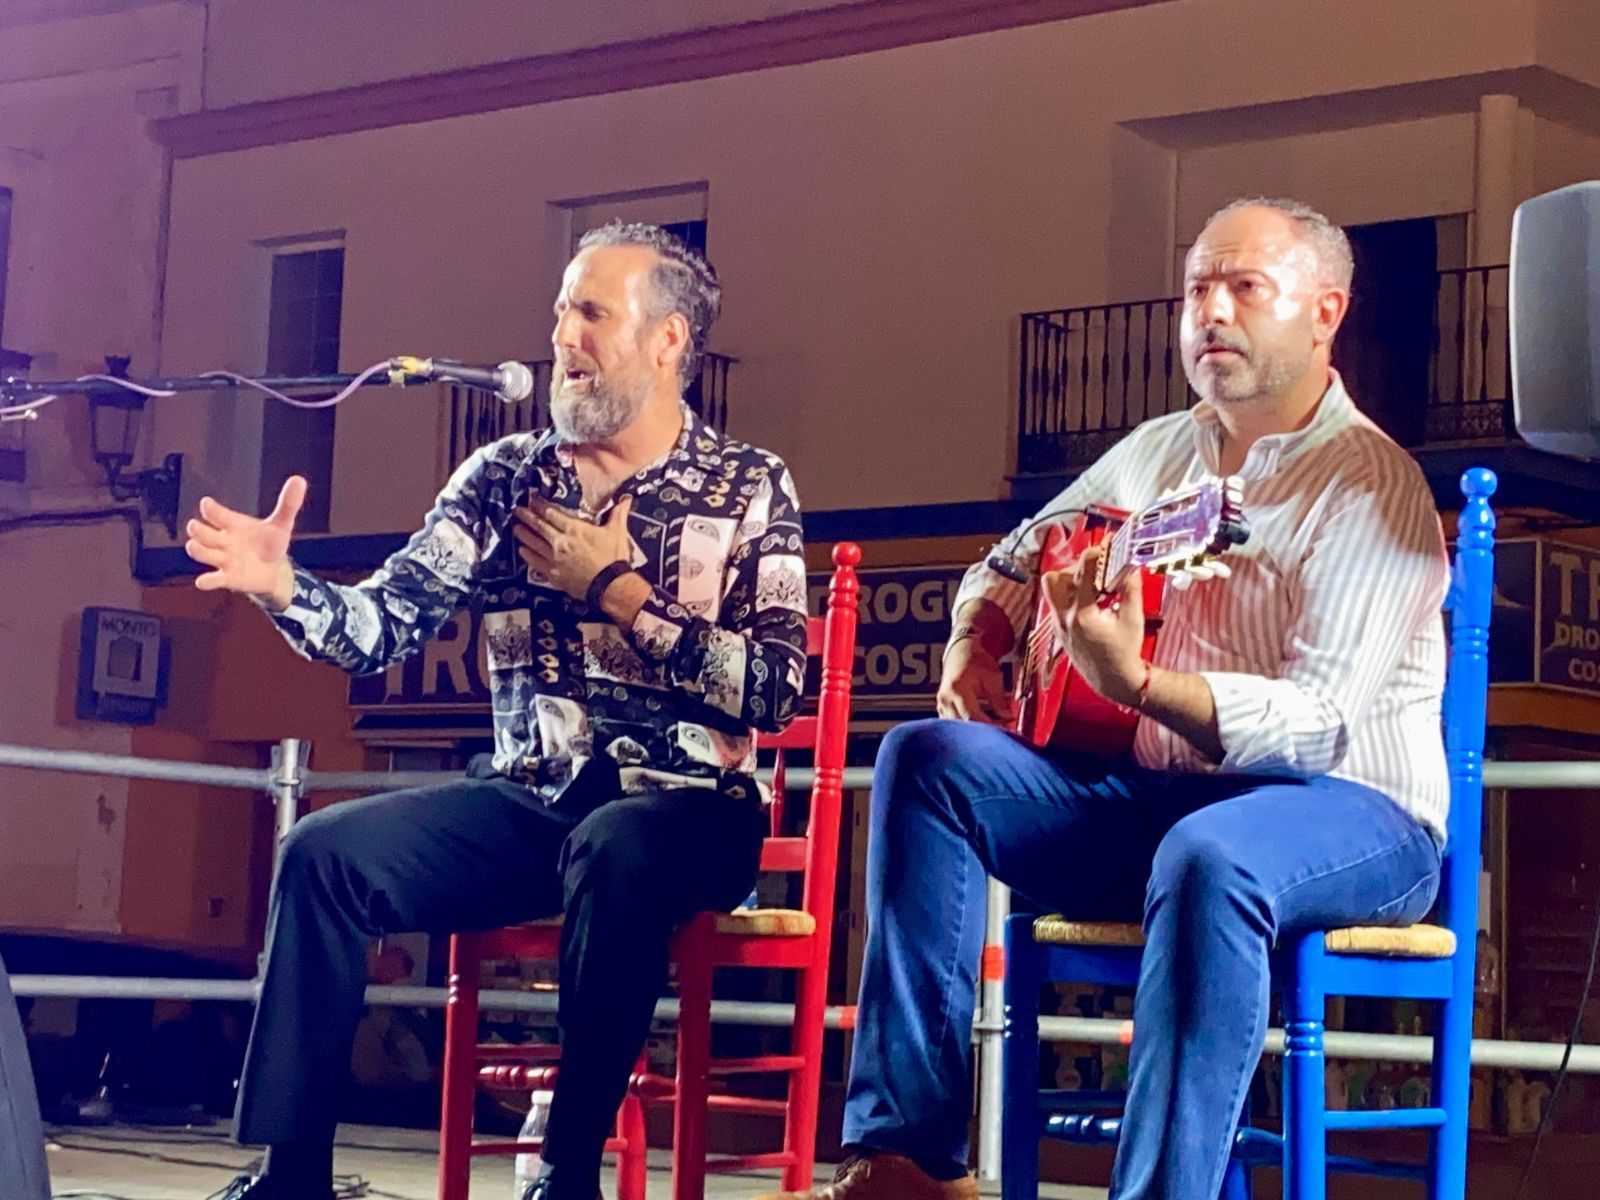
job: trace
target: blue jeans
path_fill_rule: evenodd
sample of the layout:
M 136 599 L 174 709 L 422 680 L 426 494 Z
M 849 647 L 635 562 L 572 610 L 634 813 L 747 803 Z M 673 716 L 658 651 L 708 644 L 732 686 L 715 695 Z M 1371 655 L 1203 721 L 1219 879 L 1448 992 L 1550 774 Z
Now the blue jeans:
M 1113 1174 L 1112 1197 L 1121 1200 L 1215 1196 L 1265 1033 L 1269 1008 L 1269 950 L 1284 929 L 1415 922 L 1430 909 L 1438 887 L 1440 850 L 1428 829 L 1373 789 L 1339 780 L 1165 774 L 1087 756 L 1045 754 L 990 725 L 929 719 L 900 726 L 884 739 L 875 768 L 868 860 L 868 934 L 842 1140 L 959 1172 L 967 1164 L 971 1031 L 985 916 L 986 875 L 992 874 L 1035 905 L 1082 919 L 1143 920 L 1147 940 L 1135 1002 L 1127 1113 Z

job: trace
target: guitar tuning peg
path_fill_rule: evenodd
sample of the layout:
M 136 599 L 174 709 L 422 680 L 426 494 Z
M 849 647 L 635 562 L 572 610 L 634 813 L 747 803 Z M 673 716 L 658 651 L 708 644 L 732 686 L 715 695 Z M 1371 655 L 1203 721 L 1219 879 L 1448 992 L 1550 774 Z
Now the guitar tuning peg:
M 1193 575 L 1187 570 L 1178 570 L 1171 573 L 1168 577 L 1168 586 L 1177 591 L 1186 591 L 1195 581 Z
M 1225 579 L 1231 577 L 1232 571 L 1225 561 L 1220 559 L 1212 562 L 1209 566 L 1213 577 Z
M 1216 573 L 1213 564 L 1196 564 L 1187 568 L 1186 574 L 1195 581 L 1205 581 L 1215 577 Z

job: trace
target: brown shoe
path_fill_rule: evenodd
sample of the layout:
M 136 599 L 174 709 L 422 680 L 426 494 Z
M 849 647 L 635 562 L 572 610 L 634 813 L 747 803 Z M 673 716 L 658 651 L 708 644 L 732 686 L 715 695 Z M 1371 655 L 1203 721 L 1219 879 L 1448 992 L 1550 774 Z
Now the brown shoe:
M 767 1193 L 754 1200 L 978 1200 L 976 1179 L 970 1175 L 948 1182 L 935 1180 L 908 1158 L 897 1154 L 879 1153 L 872 1155 L 847 1158 L 838 1168 L 831 1184 L 801 1193 Z

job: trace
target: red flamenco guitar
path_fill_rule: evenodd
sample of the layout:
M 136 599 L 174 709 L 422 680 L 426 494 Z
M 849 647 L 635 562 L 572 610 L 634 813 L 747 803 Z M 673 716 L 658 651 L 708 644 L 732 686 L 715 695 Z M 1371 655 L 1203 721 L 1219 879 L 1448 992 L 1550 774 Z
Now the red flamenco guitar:
M 1207 575 L 1207 563 L 1248 539 L 1248 527 L 1241 510 L 1242 486 L 1238 478 L 1212 479 L 1170 495 L 1131 515 L 1123 511 L 1093 506 L 1074 519 L 1050 526 L 1043 541 L 1036 576 L 1072 567 L 1084 551 L 1109 539 L 1108 550 L 1101 560 L 1095 585 L 1103 597 L 1118 593 L 1129 572 L 1141 571 L 1146 622 L 1142 653 L 1147 662 L 1154 653 L 1167 574 L 1178 572 Z M 1092 689 L 1067 658 L 1057 642 L 1053 615 L 1041 591 L 1036 612 L 1017 672 L 1017 732 L 1032 744 L 1113 756 L 1130 750 L 1139 715 L 1134 709 L 1111 702 Z

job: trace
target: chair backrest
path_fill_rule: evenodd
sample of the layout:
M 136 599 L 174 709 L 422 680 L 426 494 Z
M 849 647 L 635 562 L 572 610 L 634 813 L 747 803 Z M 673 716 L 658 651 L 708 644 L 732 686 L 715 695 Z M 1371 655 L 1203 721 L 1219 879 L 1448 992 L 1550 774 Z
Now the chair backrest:
M 778 750 L 774 773 L 773 834 L 764 845 L 761 865 L 764 871 L 805 872 L 803 908 L 817 918 L 819 933 L 825 923 L 831 924 L 842 804 L 842 776 L 845 765 L 857 623 L 859 546 L 847 542 L 834 545 L 832 556 L 834 566 L 824 618 L 812 618 L 808 627 L 808 655 L 821 655 L 820 689 L 816 714 L 797 718 L 782 734 L 760 736 L 758 745 Z M 814 776 L 806 834 L 796 837 L 782 837 L 785 750 L 812 748 Z
M 1457 935 L 1456 985 L 1470 995 L 1478 924 L 1478 894 L 1481 865 L 1483 769 L 1488 681 L 1488 638 L 1492 606 L 1495 517 L 1489 502 L 1498 484 L 1493 471 L 1473 467 L 1460 478 L 1465 502 L 1459 520 L 1451 584 L 1445 605 L 1450 615 L 1450 650 L 1442 713 L 1450 789 L 1450 806 L 1440 888 L 1440 919 Z

